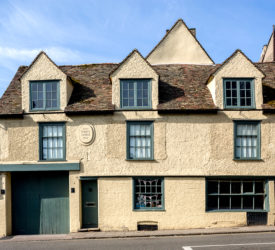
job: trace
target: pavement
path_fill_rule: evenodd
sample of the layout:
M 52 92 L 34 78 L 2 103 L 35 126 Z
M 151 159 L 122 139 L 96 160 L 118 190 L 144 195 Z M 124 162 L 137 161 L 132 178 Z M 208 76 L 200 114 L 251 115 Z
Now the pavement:
M 153 237 L 160 237 L 183 236 L 208 235 L 229 234 L 262 233 L 275 232 L 275 226 L 250 226 L 248 227 L 238 227 L 216 228 L 205 228 L 195 229 L 173 230 L 168 230 L 146 231 L 119 231 L 105 232 L 97 231 L 81 232 L 66 234 L 44 235 L 23 235 L 9 236 L 0 238 L 0 241 L 11 242 L 37 241 L 50 241 L 65 240 L 88 239 L 103 239 L 126 238 Z

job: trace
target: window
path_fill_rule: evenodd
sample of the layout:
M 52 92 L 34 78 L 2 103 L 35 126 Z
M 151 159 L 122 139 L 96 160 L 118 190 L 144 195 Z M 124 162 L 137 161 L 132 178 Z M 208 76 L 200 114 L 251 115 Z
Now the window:
M 65 124 L 63 123 L 41 123 L 39 128 L 40 140 L 40 160 L 65 160 Z
M 267 196 L 267 182 L 264 180 L 252 180 L 246 179 L 248 180 L 207 180 L 207 211 L 216 210 L 234 210 L 238 211 L 242 210 L 247 211 L 260 211 L 267 210 L 265 203 Z
M 127 122 L 127 159 L 129 160 L 133 159 L 134 160 L 152 160 L 153 158 L 153 122 L 148 122 L 142 121 L 144 122 Z
M 130 109 L 146 109 L 151 108 L 151 81 L 147 79 L 129 79 L 127 80 L 120 80 L 121 96 L 121 108 Z
M 155 177 L 144 177 L 140 178 L 135 178 L 134 181 L 134 209 L 146 210 L 151 209 L 164 209 L 163 192 L 163 178 Z
M 225 108 L 254 108 L 255 104 L 254 103 L 254 81 L 250 79 L 225 79 L 224 82 L 224 98 Z
M 243 121 L 235 121 L 235 154 L 235 159 L 260 159 L 260 123 L 257 121 L 254 122 L 250 121 L 251 122 Z
M 31 81 L 30 84 L 30 109 L 33 110 L 55 110 L 59 109 L 59 81 Z

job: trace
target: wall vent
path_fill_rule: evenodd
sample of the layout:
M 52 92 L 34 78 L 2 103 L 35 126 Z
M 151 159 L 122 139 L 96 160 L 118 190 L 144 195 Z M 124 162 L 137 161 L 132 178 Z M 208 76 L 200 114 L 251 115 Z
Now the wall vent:
M 267 225 L 267 213 L 265 212 L 247 212 L 247 224 L 248 226 L 261 225 Z
M 158 223 L 156 222 L 138 222 L 137 226 L 137 230 L 140 231 L 153 231 L 158 230 Z

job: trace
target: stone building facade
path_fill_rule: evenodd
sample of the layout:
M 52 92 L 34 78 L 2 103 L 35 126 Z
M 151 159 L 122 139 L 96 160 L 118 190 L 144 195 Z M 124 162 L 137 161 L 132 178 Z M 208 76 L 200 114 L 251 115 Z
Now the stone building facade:
M 268 47 L 268 55 L 258 63 L 254 63 L 238 49 L 223 64 L 215 64 L 198 41 L 194 29 L 189 29 L 182 20 L 178 20 L 146 58 L 135 49 L 119 64 L 112 63 L 58 66 L 42 51 L 30 65 L 20 67 L 0 101 L 0 216 L 0 235 L 24 234 L 64 233 L 88 229 L 107 231 L 113 230 L 174 229 L 238 226 L 250 224 L 263 224 L 274 225 L 275 201 L 274 187 L 275 165 L 275 59 L 270 56 L 272 48 Z M 274 30 L 268 43 L 274 44 Z

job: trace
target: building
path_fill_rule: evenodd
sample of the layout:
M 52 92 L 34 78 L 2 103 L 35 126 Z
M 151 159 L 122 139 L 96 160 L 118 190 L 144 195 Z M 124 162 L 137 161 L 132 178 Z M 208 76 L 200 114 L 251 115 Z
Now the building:
M 109 63 L 68 66 L 58 66 L 42 51 L 30 65 L 20 67 L 0 101 L 0 169 L 1 173 L 0 216 L 0 235 L 74 232 L 87 228 L 98 228 L 103 231 L 113 230 L 170 229 L 239 226 L 253 223 L 274 225 L 275 204 L 274 195 L 275 157 L 275 67 L 274 30 L 259 63 L 254 63 L 238 49 L 223 64 L 215 64 L 196 38 L 196 30 L 188 28 L 182 20 L 178 20 L 145 59 L 137 50 L 132 51 L 120 64 Z

